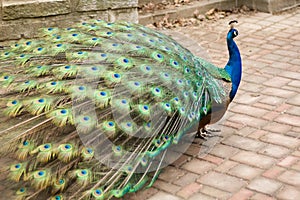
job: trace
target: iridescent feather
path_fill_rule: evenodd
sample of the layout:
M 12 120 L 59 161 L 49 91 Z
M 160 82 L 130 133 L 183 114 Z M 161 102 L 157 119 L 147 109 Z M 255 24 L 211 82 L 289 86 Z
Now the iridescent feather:
M 135 192 L 141 189 L 151 187 L 157 178 L 161 170 L 169 161 L 171 150 L 181 151 L 180 145 L 187 139 L 180 140 L 188 133 L 195 134 L 195 127 L 203 128 L 201 124 L 211 113 L 215 105 L 226 109 L 235 93 L 229 95 L 232 78 L 230 66 L 222 69 L 201 58 L 195 56 L 188 50 L 166 35 L 137 24 L 126 22 L 109 22 L 94 19 L 66 28 L 47 27 L 40 30 L 39 38 L 28 40 L 21 40 L 0 49 L 0 106 L 3 111 L 0 116 L 2 126 L 0 143 L 1 147 L 0 156 L 12 155 L 12 163 L 7 164 L 7 171 L 10 181 L 2 187 L 16 191 L 15 199 L 93 199 L 100 200 L 123 197 L 127 193 Z M 233 37 L 234 29 L 230 29 L 228 38 Z

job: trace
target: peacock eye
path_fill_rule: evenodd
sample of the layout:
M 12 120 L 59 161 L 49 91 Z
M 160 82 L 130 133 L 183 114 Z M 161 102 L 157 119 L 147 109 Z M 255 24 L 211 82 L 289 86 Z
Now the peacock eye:
M 233 32 L 234 37 L 236 37 L 238 34 L 238 32 L 236 31 Z

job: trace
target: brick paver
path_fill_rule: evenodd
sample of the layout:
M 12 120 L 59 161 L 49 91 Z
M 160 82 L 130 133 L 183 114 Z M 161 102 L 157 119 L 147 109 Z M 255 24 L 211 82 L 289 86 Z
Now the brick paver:
M 274 194 L 281 186 L 282 184 L 274 180 L 265 178 L 263 177 L 259 177 L 259 178 L 252 180 L 248 186 L 247 186 L 249 189 L 270 195 Z
M 231 169 L 228 173 L 232 175 L 246 180 L 250 180 L 262 173 L 263 170 L 261 169 L 246 165 L 242 164 L 239 164 Z
M 202 185 L 198 183 L 193 182 L 193 183 L 190 184 L 185 186 L 178 192 L 177 193 L 178 196 L 183 198 L 186 199 L 187 199 L 199 191 L 202 187 Z
M 291 200 L 300 199 L 300 192 L 299 188 L 292 187 L 288 186 L 285 186 L 277 195 L 278 198 L 285 200 Z
M 229 175 L 211 171 L 198 179 L 198 183 L 199 182 L 203 184 L 211 186 L 225 191 L 232 192 L 238 191 L 241 187 L 245 185 L 245 181 L 244 181 L 240 179 Z
M 189 42 L 185 39 L 180 40 L 180 36 L 176 35 L 179 41 L 193 51 L 197 53 L 198 44 L 208 51 L 212 61 L 220 66 L 225 65 L 228 54 L 225 41 L 227 24 L 230 19 L 238 19 L 239 23 L 237 27 L 240 34 L 236 41 L 239 46 L 243 59 L 243 76 L 240 89 L 225 118 L 221 124 L 223 137 L 206 156 L 200 159 L 196 156 L 201 148 L 195 144 L 177 161 L 171 166 L 166 168 L 153 188 L 146 194 L 144 190 L 134 195 L 134 199 L 156 199 L 160 200 L 169 199 L 209 200 L 220 199 L 241 200 L 245 199 L 260 200 L 273 200 L 277 199 L 296 200 L 300 199 L 300 65 L 300 8 L 296 10 L 278 15 L 273 15 L 265 13 L 237 14 L 216 21 L 204 23 L 198 26 L 190 26 L 173 30 L 184 34 L 189 37 Z

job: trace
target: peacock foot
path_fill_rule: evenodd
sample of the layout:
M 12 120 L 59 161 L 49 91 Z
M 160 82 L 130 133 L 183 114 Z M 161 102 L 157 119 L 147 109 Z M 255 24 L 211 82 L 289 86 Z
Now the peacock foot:
M 218 129 L 209 128 L 205 126 L 206 127 L 202 128 L 197 132 L 196 137 L 197 138 L 203 139 L 206 140 L 211 137 L 213 137 L 216 135 L 212 133 L 216 132 L 220 132 L 222 130 Z

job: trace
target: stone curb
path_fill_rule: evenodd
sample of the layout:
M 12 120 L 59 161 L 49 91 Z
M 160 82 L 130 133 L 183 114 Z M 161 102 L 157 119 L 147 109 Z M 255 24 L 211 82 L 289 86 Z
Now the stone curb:
M 193 17 L 193 14 L 197 9 L 201 15 L 202 14 L 213 8 L 221 9 L 224 10 L 228 10 L 235 7 L 235 2 L 231 0 L 211 0 L 209 1 L 194 1 L 189 4 L 183 5 L 180 7 L 176 7 L 176 9 L 171 9 L 159 10 L 152 12 L 154 13 L 139 14 L 139 23 L 144 25 L 153 23 L 162 20 L 167 14 L 169 17 L 169 19 L 184 18 Z

